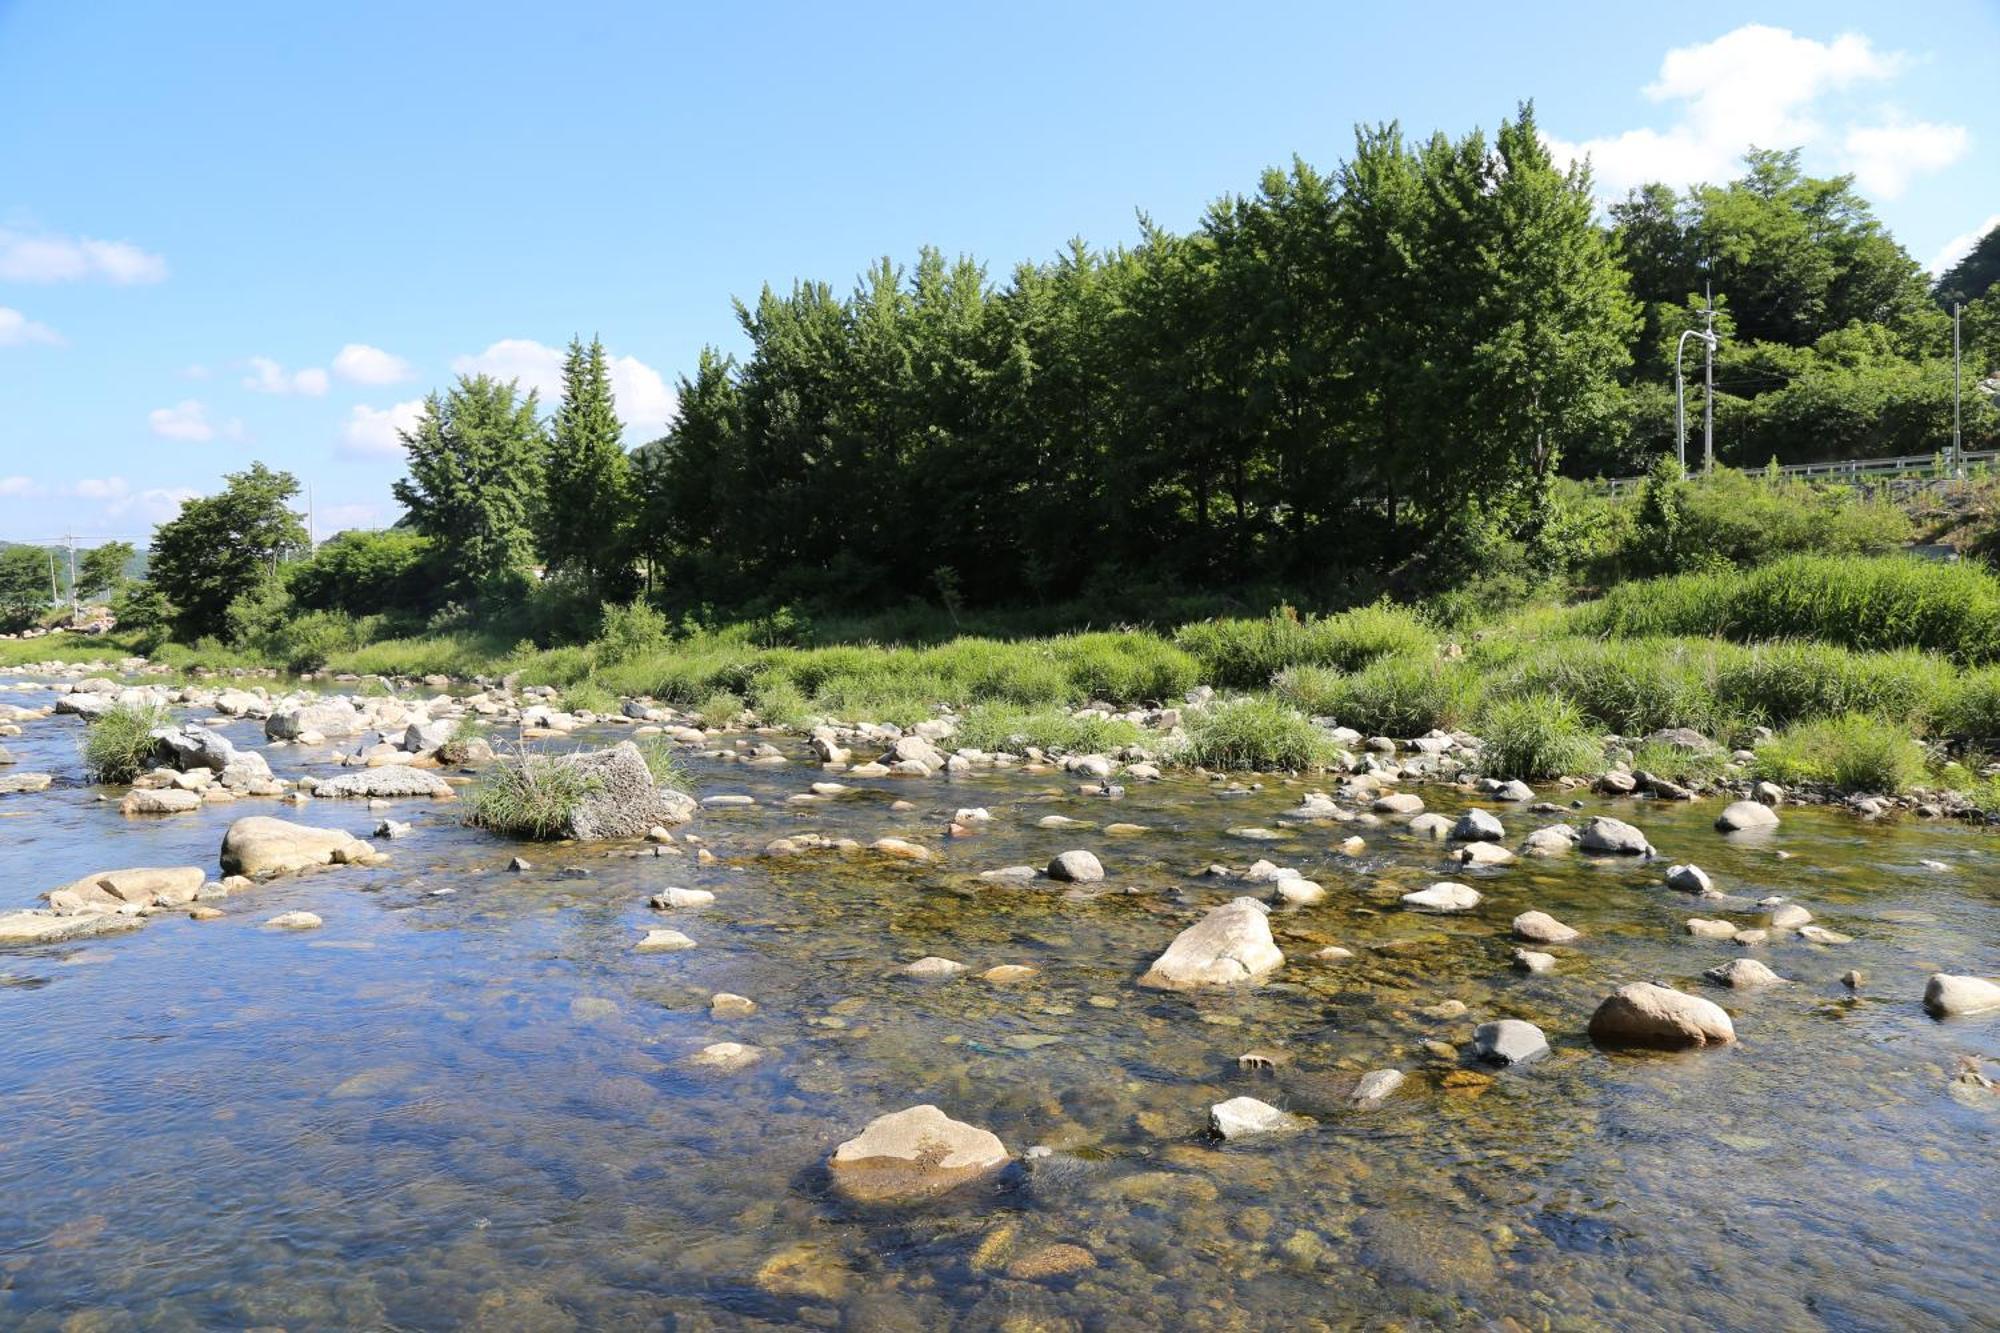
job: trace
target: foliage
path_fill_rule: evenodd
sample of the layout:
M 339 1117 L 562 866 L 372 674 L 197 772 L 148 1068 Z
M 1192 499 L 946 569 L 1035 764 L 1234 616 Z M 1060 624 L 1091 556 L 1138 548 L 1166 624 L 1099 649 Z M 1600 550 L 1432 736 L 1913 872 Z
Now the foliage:
M 184 501 L 177 517 L 157 527 L 151 549 L 148 579 L 174 608 L 174 628 L 185 641 L 228 632 L 228 608 L 239 598 L 276 574 L 280 563 L 303 552 L 308 538 L 302 523 L 287 505 L 300 489 L 291 473 L 274 472 L 258 461 L 245 471 L 227 475 L 221 494 Z
M 136 556 L 136 549 L 131 542 L 113 540 L 105 542 L 85 552 L 79 562 L 75 592 L 81 597 L 115 598 L 130 580 L 128 572 Z
M 1001 702 L 974 706 L 959 720 L 953 743 L 988 751 L 1018 753 L 1030 746 L 1053 753 L 1106 753 L 1143 740 L 1143 733 L 1131 723 L 1098 715 L 1078 717 L 1059 707 L 1026 708 Z
M 1550 693 L 1499 700 L 1489 705 L 1482 719 L 1481 733 L 1485 746 L 1481 753 L 1481 768 L 1491 777 L 1532 780 L 1584 773 L 1601 766 L 1602 750 L 1576 705 L 1558 694 Z
M 1840 791 L 1895 795 L 1924 780 L 1926 769 L 1924 752 L 1903 727 L 1862 713 L 1810 721 L 1787 729 L 1757 749 L 1754 770 L 1758 777 L 1782 784 L 1827 784 Z
M 1636 772 L 1644 772 L 1681 784 L 1713 782 L 1724 774 L 1729 766 L 1729 756 L 1718 747 L 1691 750 L 1682 746 L 1664 742 L 1644 742 L 1634 749 L 1631 767 Z
M 1333 760 L 1336 750 L 1328 736 L 1298 710 L 1266 696 L 1248 696 L 1216 701 L 1193 711 L 1186 721 L 1187 745 L 1180 758 L 1187 764 L 1222 770 L 1306 770 L 1323 767 Z
M 632 595 L 631 523 L 632 495 L 629 463 L 622 444 L 623 428 L 616 414 L 606 357 L 601 342 L 594 338 L 588 347 L 573 337 L 563 367 L 563 400 L 550 425 L 542 455 L 543 497 L 535 518 L 536 550 L 549 570 L 578 573 L 594 601 L 617 600 Z
M 89 722 L 81 743 L 84 765 L 95 781 L 102 783 L 128 783 L 149 767 L 158 744 L 152 734 L 154 729 L 172 725 L 173 718 L 164 706 L 149 704 L 121 704 Z
M 1971 302 L 1984 296 L 2000 282 L 2000 222 L 1989 227 L 1966 254 L 1938 278 L 1935 290 L 1940 303 L 1948 305 L 1953 302 Z
M 461 377 L 446 394 L 431 393 L 414 428 L 401 434 L 408 457 L 409 476 L 394 483 L 394 496 L 407 509 L 412 526 L 433 543 L 444 575 L 445 591 L 454 596 L 508 599 L 520 592 L 533 549 L 530 525 L 541 480 L 543 441 L 535 391 L 520 395 L 515 384 L 482 375 Z
M 1287 606 L 1260 620 L 1211 620 L 1183 626 L 1174 635 L 1175 644 L 1195 656 L 1206 682 L 1226 688 L 1263 688 L 1281 671 L 1294 666 L 1325 666 L 1355 671 L 1374 659 L 1396 653 L 1418 654 L 1436 650 L 1436 636 L 1413 611 L 1386 602 L 1327 618 L 1301 618 Z
M 619 702 L 616 696 L 604 687 L 592 681 L 584 681 L 571 685 L 562 692 L 561 701 L 563 709 L 570 712 L 588 712 L 603 715 L 614 715 L 618 712 Z
M 47 553 L 41 548 L 22 545 L 12 545 L 0 550 L 0 631 L 15 631 L 33 624 L 51 607 L 51 579 Z
M 663 651 L 667 641 L 667 623 L 663 614 L 644 602 L 636 600 L 626 605 L 605 605 L 601 610 L 599 636 L 596 643 L 598 659 L 610 663 L 622 663 Z
M 354 615 L 401 612 L 416 617 L 428 615 L 442 603 L 442 575 L 431 539 L 402 527 L 378 531 L 350 530 L 321 543 L 309 559 L 285 567 L 285 584 L 297 606 L 310 610 L 339 611 Z
M 550 840 L 566 835 L 577 806 L 599 789 L 598 779 L 577 765 L 563 762 L 563 756 L 535 754 L 525 750 L 499 758 L 483 775 L 469 798 L 464 816 L 465 822 L 515 839 Z
M 1478 674 L 1466 663 L 1425 655 L 1386 656 L 1351 674 L 1310 667 L 1291 668 L 1275 680 L 1276 695 L 1315 716 L 1324 717 L 1368 735 L 1412 737 L 1437 729 L 1447 730 L 1468 725 L 1478 710 L 1484 687 Z

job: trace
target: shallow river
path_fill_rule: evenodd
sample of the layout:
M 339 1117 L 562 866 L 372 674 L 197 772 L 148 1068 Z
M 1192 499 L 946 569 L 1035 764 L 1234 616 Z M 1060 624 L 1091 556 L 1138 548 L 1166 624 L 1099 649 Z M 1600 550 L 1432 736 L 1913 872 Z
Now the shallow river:
M 746 792 L 756 806 L 704 811 L 691 826 L 718 859 L 526 848 L 532 871 L 505 872 L 515 847 L 459 827 L 450 803 L 397 802 L 416 828 L 384 865 L 289 877 L 227 899 L 219 922 L 166 914 L 131 934 L 0 954 L 0 1326 L 25 1329 L 830 1327 L 856 1330 L 1411 1327 L 1862 1329 L 2000 1327 L 2000 1111 L 1952 1080 L 1959 1057 L 2000 1058 L 2000 1016 L 1934 1022 L 1918 1005 L 1929 972 L 2000 974 L 2000 836 L 1965 828 L 1793 809 L 1763 841 L 1728 840 L 1711 830 L 1716 803 L 1586 802 L 1643 827 L 1666 859 L 1698 861 L 1727 893 L 1793 895 L 1851 945 L 1782 940 L 1748 951 L 1795 983 L 1757 993 L 1716 990 L 1700 973 L 1747 951 L 1685 934 L 1685 917 L 1728 915 L 1660 885 L 1662 865 L 1564 858 L 1469 874 L 1394 826 L 1369 827 L 1358 859 L 1332 850 L 1352 828 L 1300 825 L 1274 845 L 1229 835 L 1236 826 L 1276 827 L 1309 785 L 1277 782 L 1235 797 L 1196 777 L 1133 785 L 1122 800 L 1083 795 L 1059 772 L 877 780 L 814 806 L 784 803 L 822 775 L 789 740 L 778 771 L 693 760 L 702 794 Z M 6 742 L 24 770 L 56 772 L 50 792 L 0 798 L 0 907 L 98 869 L 214 862 L 228 820 L 260 812 L 367 832 L 379 816 L 350 801 L 293 808 L 253 799 L 164 819 L 126 820 L 79 778 L 75 718 L 48 718 Z M 926 1208 L 861 1212 L 829 1194 L 824 1158 L 876 1115 L 921 1102 L 1053 1155 Z M 1202 909 L 1249 890 L 1196 872 L 1265 856 L 1327 886 L 1323 905 L 1273 910 L 1288 966 L 1256 990 L 1196 998 L 1137 989 L 1136 976 Z M 1640 978 L 1716 997 L 1736 1019 L 1737 1045 L 1683 1055 L 1605 1055 L 1583 1033 L 1597 999 Z M 1554 1055 L 1484 1081 L 1424 1050 L 1427 1038 L 1463 1047 L 1477 1022 L 1511 1015 L 1545 1027 Z M 1204 1134 L 1207 1107 L 1242 1093 L 1318 1118 L 1311 1132 L 1221 1147 Z M 800 831 L 911 838 L 943 853 L 933 866 L 834 852 L 767 860 L 765 842 Z M 1104 859 L 1103 894 L 983 882 L 975 871 L 1046 859 L 1075 846 Z M 1510 919 L 1541 908 L 1586 932 L 1547 977 L 1511 971 Z M 923 955 L 1039 968 L 1028 982 L 912 981 L 894 969 Z M 1476 884 L 1486 903 L 1456 918 L 1402 910 L 1397 894 L 1444 877 Z M 1057 1241 L 1089 1250 L 1095 1268 L 1037 1281 L 1007 1267 Z M 721 1039 L 764 1047 L 763 1062 L 730 1075 L 686 1068 L 683 1057 Z M 1384 1107 L 1348 1109 L 1354 1075 L 1393 1065 L 1412 1077 Z M 645 901 L 670 884 L 714 890 L 713 906 L 663 914 Z M 643 929 L 671 924 L 699 942 L 686 953 L 636 953 Z M 329 771 L 329 751 L 269 750 L 280 776 Z M 994 814 L 974 836 L 947 840 L 942 826 L 961 805 Z M 322 930 L 278 933 L 259 923 L 291 908 L 321 914 Z M 1239 1070 L 1237 1055 L 1260 1046 L 1291 1053 L 1276 1073 Z M 753 1016 L 711 1017 L 718 990 L 754 998 Z M 1504 809 L 1510 844 L 1546 819 Z M 1355 950 L 1347 963 L 1308 960 L 1329 942 Z M 1037 829 L 1053 812 L 1100 828 Z

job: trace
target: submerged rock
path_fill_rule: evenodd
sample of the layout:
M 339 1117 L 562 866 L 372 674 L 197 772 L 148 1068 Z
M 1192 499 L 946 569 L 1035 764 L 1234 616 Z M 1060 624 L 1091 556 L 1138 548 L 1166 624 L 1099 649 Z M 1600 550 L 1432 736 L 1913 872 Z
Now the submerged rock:
M 958 976 L 969 970 L 966 964 L 938 956 L 927 956 L 904 966 L 900 970 L 904 975 L 920 979 L 945 979 Z
M 847 1198 L 864 1203 L 897 1203 L 931 1197 L 993 1173 L 1011 1160 L 1002 1141 L 988 1130 L 950 1119 L 935 1105 L 923 1104 L 876 1118 L 858 1136 L 840 1144 L 828 1161 L 833 1187 Z
M 1733 1043 L 1736 1034 L 1728 1014 L 1712 1001 L 1655 984 L 1642 982 L 1624 986 L 1600 1003 L 1589 1024 L 1589 1036 L 1601 1045 L 1678 1049 Z
M 1526 942 L 1556 944 L 1569 943 L 1580 937 L 1580 932 L 1562 923 L 1545 912 L 1529 911 L 1519 915 L 1511 922 L 1514 936 Z
M 1293 1133 L 1308 1127 L 1311 1122 L 1248 1096 L 1239 1096 L 1212 1106 L 1209 1112 L 1210 1129 L 1218 1136 L 1228 1141 L 1273 1134 Z
M 1251 983 L 1283 966 L 1284 958 L 1271 936 L 1267 908 L 1252 898 L 1240 897 L 1210 911 L 1201 921 L 1183 931 L 1140 979 L 1139 985 L 1158 989 L 1187 990 Z
M 1364 1075 L 1357 1085 L 1350 1100 L 1357 1109 L 1372 1109 L 1385 1101 L 1405 1083 L 1405 1076 L 1400 1070 L 1386 1068 L 1372 1071 Z
M 1750 989 L 1785 983 L 1785 979 L 1774 973 L 1767 965 L 1755 959 L 1739 958 L 1730 963 L 1706 970 L 1704 976 L 1717 984 L 1736 989 Z
M 323 919 L 316 914 L 308 911 L 288 911 L 271 917 L 263 923 L 267 927 L 276 929 L 295 930 L 317 929 L 323 925 Z

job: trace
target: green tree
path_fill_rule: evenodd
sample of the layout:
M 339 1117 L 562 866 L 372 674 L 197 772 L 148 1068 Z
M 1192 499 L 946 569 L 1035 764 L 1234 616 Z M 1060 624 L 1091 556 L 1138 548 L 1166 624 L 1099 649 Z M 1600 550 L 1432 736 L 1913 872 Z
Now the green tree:
M 0 549 L 0 630 L 12 632 L 32 624 L 49 609 L 51 585 L 48 552 L 41 548 L 21 545 L 10 545 Z
M 414 428 L 402 434 L 410 475 L 396 482 L 392 492 L 409 513 L 411 525 L 435 545 L 450 595 L 472 598 L 516 596 L 525 588 L 534 548 L 531 526 L 542 478 L 543 435 L 534 391 L 520 395 L 514 382 L 463 375 L 446 394 L 431 393 Z
M 127 571 L 135 555 L 135 548 L 130 542 L 108 541 L 85 553 L 79 565 L 77 593 L 81 596 L 106 599 L 115 597 L 128 580 Z
M 1948 308 L 1954 302 L 1972 302 L 1984 296 L 2000 282 L 2000 224 L 1995 224 L 1986 231 L 1967 254 L 1939 277 L 1935 287 L 1935 293 L 1940 304 Z
M 571 341 L 563 370 L 563 400 L 549 427 L 543 461 L 544 492 L 536 526 L 536 548 L 548 571 L 581 575 L 593 601 L 625 601 L 632 593 L 632 482 L 602 343 L 595 338 L 587 347 L 578 338 Z
M 300 491 L 296 478 L 255 461 L 247 471 L 227 475 L 222 493 L 183 502 L 179 516 L 155 529 L 147 578 L 173 607 L 176 633 L 187 639 L 227 633 L 227 610 L 233 601 L 276 573 L 279 563 L 305 551 L 308 534 L 287 503 Z

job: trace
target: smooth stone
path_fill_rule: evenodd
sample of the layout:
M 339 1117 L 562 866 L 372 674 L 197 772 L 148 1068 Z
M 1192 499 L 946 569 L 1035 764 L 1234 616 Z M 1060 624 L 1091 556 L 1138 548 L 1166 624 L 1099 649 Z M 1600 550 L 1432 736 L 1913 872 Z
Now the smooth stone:
M 662 928 L 647 929 L 635 947 L 644 951 L 680 951 L 695 948 L 697 942 L 678 930 Z
M 1797 935 L 1811 943 L 1827 945 L 1844 945 L 1852 942 L 1853 937 L 1818 925 L 1807 925 L 1798 929 Z
M 870 844 L 871 850 L 896 858 L 915 861 L 927 861 L 933 859 L 935 853 L 920 845 L 901 838 L 891 837 L 883 837 Z
M 1582 830 L 1579 839 L 1579 847 L 1585 851 L 1599 854 L 1652 856 L 1655 849 L 1640 830 L 1626 822 L 1605 816 L 1591 818 Z
M 1462 814 L 1454 825 L 1449 836 L 1451 841 L 1476 842 L 1498 842 L 1505 838 L 1505 829 L 1498 817 L 1484 809 L 1471 809 Z
M 1532 943 L 1557 944 L 1568 943 L 1580 937 L 1580 932 L 1562 923 L 1545 912 L 1530 911 L 1518 915 L 1512 922 L 1513 932 L 1517 938 Z
M 1563 855 L 1573 852 L 1578 845 L 1579 835 L 1575 828 L 1567 824 L 1555 824 L 1534 830 L 1523 840 L 1522 849 L 1525 854 L 1544 857 Z
M 1666 886 L 1671 889 L 1706 896 L 1714 892 L 1711 879 L 1699 866 L 1691 864 L 1676 864 L 1669 867 L 1665 876 Z
M 1318 883 L 1294 876 L 1289 876 L 1276 881 L 1274 895 L 1278 900 L 1295 905 L 1312 905 L 1322 902 L 1326 896 L 1326 890 Z
M 1104 870 L 1096 855 L 1084 850 L 1070 850 L 1057 855 L 1048 865 L 1046 872 L 1049 878 L 1063 882 L 1085 883 L 1101 881 L 1104 877 Z
M 1408 827 L 1412 834 L 1433 840 L 1440 841 L 1447 839 L 1455 823 L 1444 815 L 1433 813 L 1423 813 L 1410 820 Z
M 1371 1071 L 1362 1077 L 1351 1097 L 1352 1104 L 1358 1109 L 1371 1109 L 1378 1106 L 1397 1091 L 1404 1084 L 1406 1076 L 1399 1070 L 1390 1068 Z
M 1725 833 L 1739 832 L 1754 829 L 1777 827 L 1780 818 L 1770 806 L 1754 800 L 1742 800 L 1731 803 L 1715 819 L 1715 829 Z
M 1755 959 L 1739 958 L 1729 963 L 1707 970 L 1703 975 L 1715 983 L 1734 989 L 1750 989 L 1784 983 L 1785 979 L 1777 975 L 1765 964 Z
M 1252 1097 L 1239 1096 L 1211 1106 L 1209 1113 L 1210 1128 L 1217 1135 L 1227 1141 L 1274 1134 L 1294 1133 L 1305 1128 L 1311 1123 Z
M 224 835 L 219 861 L 223 872 L 255 877 L 295 871 L 329 864 L 369 862 L 376 856 L 367 843 L 342 830 L 296 824 L 266 816 L 250 816 L 233 821 Z
M 1738 928 L 1732 923 L 1717 919 L 1690 918 L 1684 923 L 1687 933 L 1701 939 L 1718 940 L 1732 939 L 1738 932 Z
M 1495 842 L 1480 841 L 1468 843 L 1454 850 L 1451 854 L 1452 859 L 1469 866 L 1500 866 L 1514 863 L 1518 859 L 1513 852 Z
M 1602 1001 L 1589 1022 L 1589 1036 L 1601 1045 L 1677 1049 L 1725 1044 L 1735 1041 L 1734 1027 L 1727 1013 L 1711 1001 L 1652 983 L 1640 982 L 1626 985 Z
M 710 997 L 709 1007 L 711 1014 L 716 1017 L 745 1017 L 755 1013 L 758 1007 L 754 1001 L 746 997 L 728 992 L 718 992 Z
M 1330 962 L 1344 961 L 1354 957 L 1353 951 L 1344 947 L 1335 945 L 1327 945 L 1308 955 L 1312 960 Z
M 895 1203 L 931 1197 L 997 1171 L 1010 1160 L 1004 1144 L 990 1131 L 950 1119 L 935 1105 L 923 1104 L 876 1118 L 859 1135 L 840 1144 L 828 1161 L 832 1185 L 848 1198 L 865 1203 Z
M 721 1042 L 711 1044 L 687 1057 L 685 1061 L 689 1066 L 732 1072 L 746 1067 L 759 1061 L 764 1053 L 760 1048 L 736 1042 Z
M 705 906 L 714 904 L 715 894 L 708 890 L 671 887 L 649 898 L 649 906 L 659 910 L 665 910 Z
M 1504 1066 L 1526 1063 L 1547 1054 L 1550 1049 L 1545 1034 L 1534 1024 L 1519 1019 L 1505 1019 L 1480 1025 L 1475 1031 L 1473 1045 L 1475 1055 L 1484 1062 Z
M 1543 974 L 1552 972 L 1556 969 L 1558 960 L 1552 955 L 1527 949 L 1516 949 L 1513 954 L 1514 962 L 1517 969 L 1532 974 Z
M 1962 1016 L 2000 1008 L 2000 984 L 1978 977 L 1938 973 L 1931 976 L 1927 982 L 1923 1002 L 1927 1011 L 1938 1017 Z
M 1403 894 L 1400 899 L 1404 904 L 1425 910 L 1441 912 L 1457 912 L 1470 910 L 1482 902 L 1482 896 L 1468 885 L 1452 882 L 1439 882 L 1424 889 Z
M 323 924 L 322 918 L 316 914 L 308 911 L 289 911 L 271 917 L 263 923 L 266 927 L 291 930 L 302 930 L 320 928 Z
M 1002 964 L 990 968 L 979 974 L 981 980 L 994 984 L 1007 984 L 1027 979 L 1038 974 L 1038 969 L 1032 966 L 1013 964 Z
M 1211 910 L 1203 919 L 1179 934 L 1139 980 L 1140 986 L 1157 989 L 1188 990 L 1251 983 L 1283 966 L 1284 957 L 1273 941 L 1266 907 L 1252 898 L 1240 897 Z
M 900 970 L 904 975 L 921 979 L 944 979 L 958 976 L 969 970 L 966 964 L 938 956 L 927 956 L 904 966 Z
M 1421 797 L 1411 792 L 1395 792 L 1376 798 L 1371 804 L 1370 809 L 1379 814 L 1414 816 L 1424 811 L 1425 803 Z

